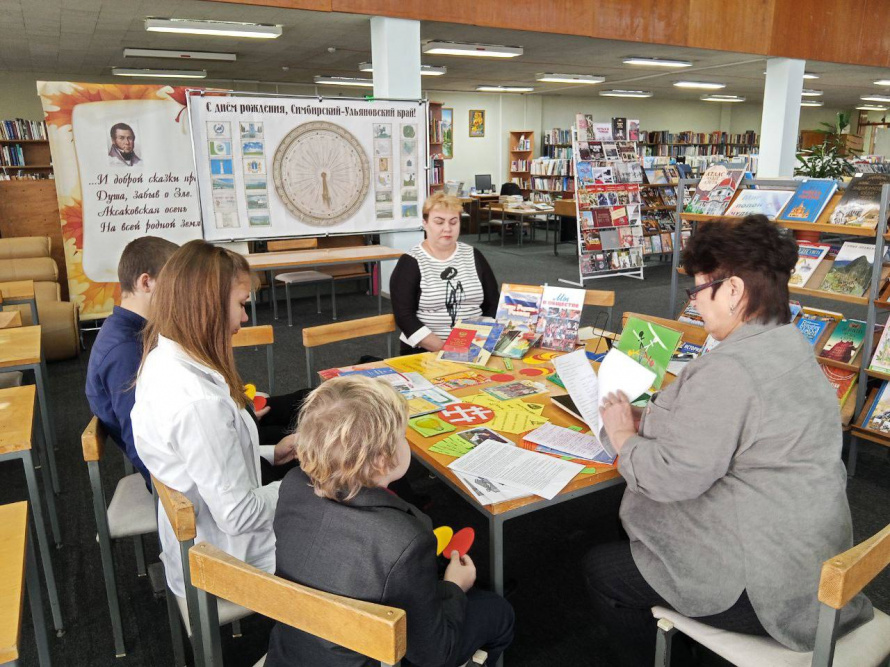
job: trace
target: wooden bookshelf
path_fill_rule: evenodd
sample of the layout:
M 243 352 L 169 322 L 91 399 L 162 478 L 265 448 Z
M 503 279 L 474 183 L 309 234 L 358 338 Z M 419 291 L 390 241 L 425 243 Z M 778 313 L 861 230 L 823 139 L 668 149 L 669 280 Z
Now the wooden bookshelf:
M 430 168 L 429 172 L 428 185 L 429 195 L 444 189 L 445 180 L 444 172 L 443 142 L 436 129 L 442 120 L 442 113 L 443 103 L 430 101 L 428 106 L 429 110 L 428 128 Z
M 50 171 L 53 169 L 49 143 L 47 140 L 22 140 L 0 139 L 0 146 L 11 146 L 16 145 L 20 146 L 24 155 L 25 165 L 18 165 L 0 164 L 0 173 L 13 173 L 18 170 L 41 171 Z
M 514 163 L 522 161 L 530 164 L 534 154 L 534 132 L 530 130 L 520 130 L 518 131 L 510 131 L 508 148 L 509 152 L 508 160 L 511 168 L 509 175 L 510 182 L 518 182 L 525 198 L 532 189 L 531 184 L 530 169 L 521 170 L 513 170 Z

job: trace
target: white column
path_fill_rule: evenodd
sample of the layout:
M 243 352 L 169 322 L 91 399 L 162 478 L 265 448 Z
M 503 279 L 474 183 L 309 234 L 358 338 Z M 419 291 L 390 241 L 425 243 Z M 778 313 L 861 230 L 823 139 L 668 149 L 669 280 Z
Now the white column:
M 800 113 L 800 107 L 805 61 L 785 58 L 776 58 L 767 60 L 767 65 L 760 139 L 758 177 L 778 177 L 787 178 L 793 175 L 798 136 Z
M 418 99 L 422 96 L 420 73 L 420 21 L 380 17 L 371 17 L 371 37 L 374 91 L 374 97 L 397 99 Z M 423 233 L 419 231 L 381 234 L 381 244 L 406 251 L 423 240 Z M 381 288 L 388 297 L 390 278 L 395 262 L 381 263 Z M 419 147 L 422 156 L 426 154 L 426 147 Z M 417 121 L 426 123 L 428 119 L 422 118 Z

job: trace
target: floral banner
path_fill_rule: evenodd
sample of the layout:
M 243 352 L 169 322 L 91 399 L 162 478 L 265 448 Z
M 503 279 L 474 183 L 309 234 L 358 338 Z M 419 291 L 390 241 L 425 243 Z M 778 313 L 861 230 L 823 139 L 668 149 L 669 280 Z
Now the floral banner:
M 37 87 L 44 108 L 58 197 L 71 300 L 76 303 L 84 320 L 105 317 L 121 299 L 116 269 L 123 248 L 133 239 L 146 235 L 160 236 L 179 244 L 201 237 L 201 216 L 185 102 L 186 88 L 159 85 L 125 85 L 59 82 L 38 82 Z

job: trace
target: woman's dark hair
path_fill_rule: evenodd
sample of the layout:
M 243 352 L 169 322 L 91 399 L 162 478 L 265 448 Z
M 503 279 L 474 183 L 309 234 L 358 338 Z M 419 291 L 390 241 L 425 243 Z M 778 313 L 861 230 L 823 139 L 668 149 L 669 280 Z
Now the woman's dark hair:
M 746 303 L 743 319 L 765 323 L 790 321 L 789 293 L 787 284 L 798 258 L 796 242 L 776 224 L 771 222 L 763 215 L 750 215 L 738 221 L 699 223 L 699 229 L 692 237 L 682 255 L 682 267 L 688 275 L 705 274 L 712 280 L 737 276 L 745 283 Z M 711 292 L 712 300 L 720 285 L 715 285 Z

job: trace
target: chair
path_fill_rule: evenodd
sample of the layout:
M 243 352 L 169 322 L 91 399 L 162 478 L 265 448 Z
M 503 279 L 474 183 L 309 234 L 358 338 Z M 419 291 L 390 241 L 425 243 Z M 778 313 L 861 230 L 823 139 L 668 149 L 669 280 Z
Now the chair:
M 317 313 L 321 313 L 320 285 L 324 282 L 330 282 L 333 317 L 336 321 L 336 300 L 333 275 L 313 270 L 299 270 L 282 273 L 276 275 L 272 271 L 272 281 L 282 282 L 285 286 L 289 327 L 293 326 L 290 291 L 291 285 L 302 284 L 316 284 Z M 304 250 L 309 250 L 318 248 L 317 238 L 297 239 L 282 241 L 271 241 L 267 243 L 267 251 Z M 277 321 L 277 299 L 274 295 L 274 286 L 273 289 L 273 316 Z
M 501 187 L 499 195 L 504 196 L 522 196 L 522 190 L 519 185 L 513 182 L 504 182 Z
M 262 325 L 260 326 L 246 327 L 242 328 L 233 336 L 232 341 L 233 348 L 239 348 L 253 346 L 266 346 L 268 382 L 268 392 L 271 396 L 274 392 L 274 367 L 273 356 L 274 330 L 271 325 Z
M 104 454 L 107 435 L 97 417 L 93 416 L 81 437 L 83 457 L 88 467 L 103 571 L 114 640 L 116 657 L 126 656 L 111 541 L 132 537 L 135 548 L 138 575 L 144 577 L 147 573 L 142 535 L 157 533 L 157 516 L 154 501 L 140 473 L 134 471 L 132 464 L 123 456 L 125 475 L 117 482 L 110 504 L 107 504 L 101 477 L 100 462 Z
M 269 574 L 232 557 L 210 544 L 200 543 L 189 550 L 191 582 L 198 594 L 206 667 L 219 667 L 223 665 L 218 627 L 218 600 L 245 608 L 371 658 L 383 666 L 398 665 L 406 651 L 407 635 L 406 615 L 403 610 L 344 597 L 312 589 Z
M 674 633 L 680 631 L 738 667 L 782 666 L 793 667 L 873 667 L 884 664 L 890 652 L 890 617 L 875 608 L 873 620 L 837 640 L 839 611 L 890 563 L 890 524 L 874 536 L 823 563 L 818 592 L 821 604 L 814 651 L 807 653 L 791 651 L 769 637 L 759 637 L 718 630 L 663 607 L 653 607 L 653 614 L 658 621 L 655 667 L 669 666 L 671 642 Z
M 360 319 L 313 327 L 303 329 L 303 344 L 306 349 L 308 387 L 314 387 L 317 383 L 313 381 L 313 351 L 315 347 L 362 337 L 381 334 L 390 334 L 396 330 L 396 323 L 393 315 L 387 314 Z M 391 336 L 386 336 L 387 357 L 392 357 Z
M 186 599 L 180 598 L 167 589 L 168 600 L 174 599 L 187 634 L 192 641 L 193 651 L 196 664 L 202 666 L 205 653 L 202 638 L 207 633 L 193 632 L 193 628 L 199 628 L 198 601 L 198 592 L 192 584 L 190 572 L 189 549 L 193 546 L 196 535 L 196 524 L 194 506 L 185 495 L 168 487 L 152 476 L 153 488 L 179 542 Z M 219 608 L 218 625 L 233 624 L 233 636 L 240 636 L 240 619 L 250 615 L 252 611 L 232 603 L 223 603 Z M 183 654 L 181 635 L 173 614 L 170 619 L 177 665 L 184 664 L 180 658 Z

